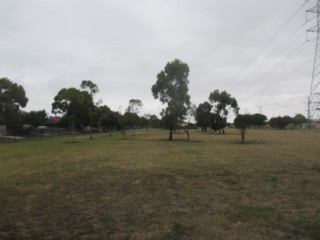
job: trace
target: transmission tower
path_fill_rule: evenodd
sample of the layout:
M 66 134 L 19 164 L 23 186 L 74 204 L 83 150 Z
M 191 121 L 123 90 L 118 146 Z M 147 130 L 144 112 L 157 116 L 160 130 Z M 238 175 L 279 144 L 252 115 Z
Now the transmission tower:
M 316 6 L 306 11 L 309 13 L 317 14 L 317 25 L 306 31 L 310 32 L 314 32 L 317 34 L 316 43 L 314 62 L 312 77 L 310 92 L 308 99 L 308 116 L 309 120 L 314 119 L 318 119 L 320 116 L 320 0 L 317 0 Z

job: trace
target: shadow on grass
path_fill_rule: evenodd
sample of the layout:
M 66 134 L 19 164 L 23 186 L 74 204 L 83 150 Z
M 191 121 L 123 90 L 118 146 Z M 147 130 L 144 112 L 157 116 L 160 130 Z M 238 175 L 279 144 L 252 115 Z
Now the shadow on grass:
M 229 145 L 241 145 L 245 146 L 252 145 L 270 145 L 270 142 L 261 140 L 246 140 L 243 142 L 240 141 L 242 140 L 237 141 L 233 140 L 232 141 L 228 140 L 224 142 L 231 144 Z
M 320 235 L 320 218 L 314 220 L 308 219 L 300 219 L 293 221 L 292 220 L 293 229 L 290 231 L 295 235 L 308 236 L 312 238 L 313 239 L 320 239 L 319 237 Z
M 234 218 L 240 221 L 245 222 L 246 222 L 252 219 L 260 219 L 267 220 L 269 219 L 273 216 L 274 212 L 274 208 L 255 206 L 250 206 L 240 205 L 235 207 L 235 212 L 232 216 L 232 218 Z
M 189 141 L 186 139 L 175 139 L 171 140 L 165 139 L 151 139 L 147 141 L 161 142 L 176 143 L 174 142 L 185 143 L 189 144 L 196 143 L 204 143 L 205 141 L 200 140 L 196 140 L 190 139 L 190 141 Z
M 12 137 L 0 137 L 0 144 L 12 144 L 26 142 L 37 142 L 47 141 L 52 139 L 51 137 L 47 138 L 41 138 L 43 139 L 36 137 L 29 138 L 27 137 L 16 137 L 16 139 L 15 139 Z
M 202 134 L 211 135 L 226 136 L 239 135 L 239 133 L 235 132 L 233 132 L 225 131 L 225 134 L 217 132 L 211 131 L 204 132 L 198 131 L 198 133 Z
M 193 229 L 194 228 L 189 226 L 183 225 L 181 223 L 177 223 L 173 225 L 171 231 L 166 234 L 159 239 L 163 240 L 167 240 L 182 239 L 191 232 L 192 232 Z

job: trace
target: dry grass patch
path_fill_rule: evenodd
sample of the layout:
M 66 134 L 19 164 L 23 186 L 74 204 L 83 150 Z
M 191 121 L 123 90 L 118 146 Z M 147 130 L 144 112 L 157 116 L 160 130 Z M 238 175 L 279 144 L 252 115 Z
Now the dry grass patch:
M 168 136 L 166 131 L 154 130 L 148 132 L 143 130 L 135 132 L 135 136 L 127 134 L 129 140 L 123 141 L 121 135 L 96 135 L 94 141 L 90 141 L 87 136 L 77 136 L 78 144 L 66 144 L 72 140 L 60 138 L 39 142 L 20 142 L 16 144 L 0 144 L 0 239 L 319 239 L 320 191 L 319 132 L 287 131 L 248 131 L 247 144 L 240 144 L 240 133 L 231 130 L 225 135 L 191 132 L 191 142 L 187 142 L 184 134 L 174 136 L 176 140 L 170 142 L 165 140 Z

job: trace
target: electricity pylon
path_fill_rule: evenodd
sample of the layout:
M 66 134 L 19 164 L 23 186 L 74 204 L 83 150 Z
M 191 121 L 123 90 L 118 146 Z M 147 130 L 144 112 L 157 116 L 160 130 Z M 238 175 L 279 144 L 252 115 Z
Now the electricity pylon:
M 307 13 L 312 13 L 317 14 L 317 25 L 306 31 L 310 32 L 314 32 L 317 34 L 316 43 L 314 62 L 312 77 L 310 92 L 308 99 L 308 116 L 309 120 L 314 119 L 318 119 L 320 116 L 320 0 L 317 0 L 317 2 L 316 6 L 308 10 L 307 9 Z

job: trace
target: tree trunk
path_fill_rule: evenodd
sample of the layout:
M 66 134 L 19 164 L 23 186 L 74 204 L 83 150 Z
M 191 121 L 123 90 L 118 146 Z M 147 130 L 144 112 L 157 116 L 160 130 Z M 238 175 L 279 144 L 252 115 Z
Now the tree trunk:
M 72 125 L 72 127 L 70 129 L 70 134 L 71 134 L 73 139 L 73 143 L 75 143 L 75 137 L 73 133 L 73 132 L 75 128 L 75 124 L 73 120 Z
M 122 128 L 123 136 L 124 136 L 124 140 L 126 140 L 126 135 L 125 130 L 126 129 Z
M 187 136 L 188 143 L 190 140 L 190 135 L 188 129 L 183 130 L 186 132 Z
M 245 129 L 241 129 L 240 132 L 241 130 L 241 139 L 242 139 L 241 143 L 244 143 L 245 137 Z
M 172 136 L 173 134 L 173 128 L 170 128 L 169 140 L 173 140 Z
M 173 140 L 172 136 L 173 134 L 174 127 L 173 126 L 173 117 L 171 114 L 170 128 L 169 140 Z
M 90 140 L 93 140 L 92 133 L 92 118 L 90 115 Z

